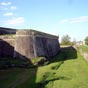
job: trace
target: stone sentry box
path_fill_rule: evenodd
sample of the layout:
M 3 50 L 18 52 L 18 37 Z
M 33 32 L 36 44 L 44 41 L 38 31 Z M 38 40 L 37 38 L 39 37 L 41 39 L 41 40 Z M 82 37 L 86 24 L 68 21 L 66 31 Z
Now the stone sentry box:
M 42 56 L 50 58 L 50 57 L 54 56 L 59 52 L 60 48 L 59 44 L 58 37 L 56 36 L 41 32 L 33 30 L 21 30 L 16 32 L 15 44 L 14 57 L 17 58 L 23 58 L 23 59 L 25 58 L 30 59 L 34 58 L 38 56 Z

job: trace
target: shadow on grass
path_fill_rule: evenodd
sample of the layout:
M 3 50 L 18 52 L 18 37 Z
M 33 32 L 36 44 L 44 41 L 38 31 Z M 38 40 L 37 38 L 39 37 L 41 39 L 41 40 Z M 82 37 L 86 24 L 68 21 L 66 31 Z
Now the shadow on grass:
M 27 70 L 23 69 L 25 70 L 22 69 L 19 73 L 19 70 L 16 74 L 16 68 L 14 72 L 10 71 L 12 72 L 9 71 L 8 73 L 10 74 L 5 73 L 6 71 L 0 72 L 1 75 L 0 76 L 1 80 L 0 78 L 0 87 L 3 88 L 13 88 L 14 85 L 14 88 L 30 88 L 28 87 L 33 88 L 45 88 L 46 85 L 50 83 L 50 86 L 52 86 L 53 82 L 57 80 L 71 80 L 71 78 L 65 77 L 63 76 L 59 77 L 54 75 L 57 73 L 48 72 L 43 75 L 40 82 L 38 83 L 36 83 L 37 76 L 36 78 L 38 68 L 36 67 L 37 68 L 25 69 Z M 50 68 L 52 69 L 50 70 L 55 70 L 59 69 L 59 67 L 63 64 L 65 60 L 76 59 L 77 57 L 77 51 L 72 47 L 63 47 L 57 56 L 47 59 L 49 62 L 50 63 L 59 62 Z M 24 68 L 28 66 L 30 64 L 31 67 L 35 66 L 34 65 L 27 57 L 20 54 L 21 53 L 16 52 L 17 55 L 18 53 L 18 57 L 21 57 L 27 59 L 22 61 L 22 63 L 19 58 L 19 60 L 17 59 L 12 58 L 8 59 L 10 58 L 3 60 L 5 59 L 0 60 L 0 61 L 5 67 L 6 68 L 7 68 L 16 64 L 15 68 L 16 67 L 20 67 Z M 8 56 L 13 55 L 13 53 L 14 47 L 12 46 L 8 43 L 2 40 L 0 41 L 2 44 L 0 46 L 0 54 L 1 58 L 3 56 Z M 29 63 L 27 64 L 25 66 L 25 63 Z M 10 59 L 14 59 L 14 61 L 12 60 Z M 3 72 L 4 72 L 4 74 L 2 74 Z M 13 75 L 14 73 L 14 77 Z M 5 61 L 6 60 L 8 61 Z M 4 63 L 5 62 L 7 63 Z
M 61 80 L 71 80 L 71 78 L 66 77 L 62 76 L 61 77 L 57 77 L 47 80 L 47 79 L 42 81 L 42 82 L 37 83 L 37 86 L 40 88 L 45 88 L 45 87 L 48 83 L 50 87 L 52 87 L 54 82 L 54 81 Z
M 54 81 L 61 80 L 71 80 L 72 78 L 61 76 L 55 76 L 56 72 L 56 69 L 57 71 L 60 67 L 64 62 L 64 61 L 73 59 L 77 59 L 77 53 L 76 49 L 71 46 L 67 47 L 65 47 L 61 48 L 61 50 L 58 55 L 57 55 L 51 59 L 51 58 L 48 59 L 49 63 L 54 63 L 52 67 L 51 65 L 51 70 L 54 70 L 54 73 L 53 71 L 49 72 L 46 72 L 42 77 L 40 82 L 38 83 L 37 84 L 38 87 L 41 88 L 45 88 L 47 85 L 48 83 L 49 88 L 51 88 L 53 85 Z M 56 62 L 56 63 L 55 64 L 55 62 Z
M 77 59 L 77 52 L 75 48 L 71 46 L 67 47 L 62 47 L 58 55 L 57 55 L 51 59 L 49 59 L 50 63 L 62 61 L 73 59 Z
M 15 50 L 15 54 L 19 57 L 17 58 L 13 58 L 14 52 L 14 47 L 12 44 L 11 46 L 12 40 L 5 41 L 5 40 L 0 39 L 0 87 L 3 88 L 14 88 L 12 87 L 16 88 L 20 85 L 25 83 L 30 77 L 30 81 L 27 82 L 31 82 L 27 84 L 31 84 L 27 87 L 25 87 L 23 88 L 28 88 L 29 88 L 30 85 L 30 88 L 34 88 L 36 88 L 31 86 L 36 85 L 35 83 L 37 71 L 37 67 L 33 66 L 35 65 L 31 62 L 32 61 L 25 56 L 16 51 Z M 31 68 L 29 69 L 29 67 L 34 67 L 36 68 Z M 21 87 L 18 88 L 22 88 L 24 87 L 22 85 Z M 23 59 L 18 59 L 21 57 Z M 28 69 L 26 69 L 27 67 Z

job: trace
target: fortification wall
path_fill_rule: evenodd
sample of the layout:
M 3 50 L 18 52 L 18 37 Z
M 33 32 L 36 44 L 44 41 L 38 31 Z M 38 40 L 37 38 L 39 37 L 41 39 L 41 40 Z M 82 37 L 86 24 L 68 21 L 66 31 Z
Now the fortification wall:
M 0 27 L 0 35 L 9 34 L 16 34 L 16 29 L 8 28 Z
M 17 52 L 14 53 L 14 57 L 19 58 L 26 58 L 30 59 L 35 57 L 38 56 L 43 56 L 50 57 L 54 56 L 58 53 L 60 49 L 58 48 L 60 48 L 58 40 L 58 38 L 59 37 L 48 34 L 32 30 L 25 30 L 21 31 L 18 31 L 16 34 L 16 40 L 15 51 Z
M 14 49 L 15 43 L 15 39 L 0 39 L 0 57 L 12 56 L 13 58 Z
M 60 49 L 59 40 L 58 42 L 58 37 L 56 36 L 41 32 L 40 32 L 33 30 L 19 30 L 21 31 L 17 31 L 15 36 L 11 37 L 13 36 L 6 38 L 8 37 L 0 37 L 0 57 L 13 56 L 11 57 L 17 58 L 26 59 L 24 58 L 30 59 L 34 58 L 38 56 L 42 56 L 49 57 L 55 56 L 59 51 Z
M 35 44 L 34 42 L 35 46 L 36 54 L 38 56 L 42 56 L 51 57 L 56 55 L 59 51 L 60 46 L 59 45 L 58 38 L 51 38 L 39 36 L 35 36 Z
M 14 57 L 16 58 L 20 58 L 24 59 L 27 58 L 28 59 L 36 57 L 34 55 L 33 42 L 33 37 L 30 33 L 30 29 L 29 31 L 18 31 L 16 34 L 15 44 L 15 48 Z

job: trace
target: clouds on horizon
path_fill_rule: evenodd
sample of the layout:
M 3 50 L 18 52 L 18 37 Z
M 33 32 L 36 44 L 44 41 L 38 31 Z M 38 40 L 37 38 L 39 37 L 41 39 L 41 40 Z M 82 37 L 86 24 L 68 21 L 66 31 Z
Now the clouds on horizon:
M 2 19 L 2 23 L 1 21 L 2 25 L 6 25 L 15 26 L 23 25 L 24 21 L 25 21 L 24 17 L 18 16 L 17 18 L 16 14 L 17 16 L 17 13 L 13 13 L 12 11 L 17 9 L 17 7 L 12 4 L 14 3 L 10 2 L 0 2 L 0 6 L 2 7 L 3 13 L 2 11 L 2 16 L 5 16 L 3 17 L 4 19 L 3 21 Z M 10 18 L 7 18 L 8 17 Z M 6 19 L 5 20 L 5 18 L 6 18 Z
M 79 17 L 73 18 L 60 20 L 59 23 L 63 24 L 66 23 L 77 23 L 88 22 L 88 16 L 81 16 Z
M 18 7 L 14 6 L 12 2 L 0 2 L 0 6 L 2 7 L 2 10 L 16 10 L 17 8 Z
M 1 2 L 0 5 L 5 6 L 11 5 L 13 3 L 9 2 Z
M 5 13 L 2 15 L 7 16 L 13 16 L 15 15 L 11 12 L 7 12 L 9 13 Z
M 23 18 L 25 17 L 16 17 L 18 18 L 13 18 L 5 21 L 3 22 L 5 26 L 6 25 L 11 25 L 15 26 L 22 25 L 23 24 L 25 19 Z

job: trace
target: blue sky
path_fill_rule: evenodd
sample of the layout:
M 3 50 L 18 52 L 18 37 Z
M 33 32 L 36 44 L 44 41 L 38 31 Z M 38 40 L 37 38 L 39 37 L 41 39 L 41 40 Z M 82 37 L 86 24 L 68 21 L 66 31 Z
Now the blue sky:
M 7 27 L 21 29 L 33 29 L 41 31 L 52 34 L 57 35 L 59 35 L 60 38 L 64 35 L 68 34 L 71 38 L 73 40 L 83 40 L 87 35 L 88 37 L 88 0 L 0 0 L 0 26 L 3 27 Z

